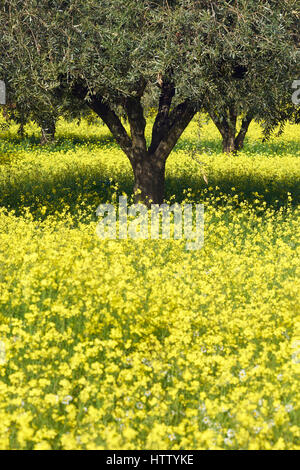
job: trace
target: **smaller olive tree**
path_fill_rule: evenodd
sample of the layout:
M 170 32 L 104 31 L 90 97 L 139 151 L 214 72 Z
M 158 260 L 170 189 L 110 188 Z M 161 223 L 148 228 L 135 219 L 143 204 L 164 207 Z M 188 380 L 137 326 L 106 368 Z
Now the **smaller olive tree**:
M 223 43 L 211 32 L 210 40 L 213 47 L 219 51 L 219 70 L 209 69 L 208 74 L 214 85 L 208 89 L 203 102 L 203 107 L 210 116 L 221 134 L 223 146 L 223 152 L 235 153 L 243 148 L 244 142 L 250 123 L 254 120 L 262 124 L 264 131 L 264 139 L 267 139 L 279 124 L 283 130 L 286 121 L 295 122 L 297 111 L 292 102 L 292 83 L 299 70 L 299 60 L 300 32 L 299 28 L 300 16 L 299 2 L 293 0 L 289 1 L 255 2 L 246 2 L 243 8 L 220 10 L 214 9 L 214 18 L 226 26 L 226 32 Z M 241 36 L 236 34 L 239 29 Z M 221 77 L 226 77 L 225 82 Z

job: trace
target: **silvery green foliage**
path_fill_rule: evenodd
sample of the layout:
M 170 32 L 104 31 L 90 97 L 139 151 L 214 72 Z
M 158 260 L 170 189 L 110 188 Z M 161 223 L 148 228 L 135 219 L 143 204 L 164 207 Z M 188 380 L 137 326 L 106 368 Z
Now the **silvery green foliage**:
M 234 105 L 238 115 L 243 115 L 250 109 L 255 111 L 255 117 L 265 120 L 266 130 L 293 114 L 291 83 L 298 78 L 297 51 L 299 47 L 299 0 L 268 1 L 248 0 L 232 1 L 170 0 L 166 1 L 134 0 L 0 0 L 0 78 L 6 81 L 9 99 L 17 104 L 19 110 L 25 114 L 43 114 L 57 115 L 68 109 L 76 113 L 82 108 L 82 102 L 69 92 L 79 84 L 85 91 L 84 99 L 88 102 L 92 95 L 101 95 L 119 115 L 123 113 L 122 104 L 127 96 L 140 96 L 146 89 L 155 96 L 159 80 L 169 81 L 174 85 L 175 93 L 172 106 L 188 99 L 200 108 L 212 110 L 221 116 L 226 114 L 229 106 Z

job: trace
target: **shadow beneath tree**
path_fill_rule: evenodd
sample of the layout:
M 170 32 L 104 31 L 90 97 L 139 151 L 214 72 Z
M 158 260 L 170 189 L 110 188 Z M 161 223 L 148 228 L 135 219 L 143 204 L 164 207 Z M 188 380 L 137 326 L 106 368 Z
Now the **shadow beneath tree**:
M 100 137 L 94 136 L 85 138 L 81 136 L 71 135 L 67 137 L 58 136 L 54 141 L 43 145 L 40 144 L 40 138 L 34 134 L 22 139 L 20 136 L 6 137 L 2 137 L 0 140 L 0 148 L 2 152 L 15 150 L 14 151 L 30 150 L 38 148 L 42 152 L 48 153 L 51 152 L 56 152 L 73 150 L 76 148 L 92 146 L 91 147 L 99 146 L 99 149 L 108 148 L 113 148 L 120 149 L 114 138 L 109 134 Z
M 19 135 L 4 134 L 0 139 L 0 147 L 1 151 L 14 149 L 15 151 L 22 150 L 29 150 L 38 146 L 41 151 L 50 152 L 55 152 L 73 150 L 77 148 L 90 146 L 94 147 L 99 145 L 99 149 L 104 148 L 114 148 L 121 151 L 119 146 L 110 132 L 99 135 L 96 134 L 85 136 L 80 133 L 72 132 L 62 134 L 58 133 L 54 141 L 44 145 L 40 145 L 40 136 L 34 133 L 24 138 Z M 259 140 L 254 140 L 246 136 L 243 152 L 248 155 L 264 155 L 268 156 L 275 155 L 291 154 L 295 156 L 300 155 L 300 151 L 299 142 L 292 140 L 277 140 L 274 138 L 266 142 Z M 191 137 L 187 138 L 181 137 L 174 148 L 172 152 L 182 151 L 186 151 L 190 152 L 196 150 L 198 154 L 204 153 L 207 154 L 222 154 L 222 143 L 221 139 L 211 138 L 201 138 L 200 141 L 196 138 Z M 151 139 L 149 135 L 146 140 L 149 146 Z
M 279 141 L 273 140 L 268 142 L 254 141 L 246 137 L 243 153 L 247 155 L 266 155 L 266 156 L 290 154 L 294 156 L 300 155 L 300 147 L 298 142 L 291 140 Z M 221 140 L 209 139 L 201 139 L 201 141 L 194 139 L 187 139 L 181 138 L 179 142 L 175 145 L 174 151 L 193 151 L 195 148 L 199 154 L 203 153 L 208 154 L 222 154 L 222 145 Z M 238 158 L 238 153 L 237 155 L 233 158 Z
M 132 196 L 133 186 L 133 175 L 129 172 L 123 174 L 115 173 L 109 173 L 107 169 L 99 166 L 94 170 L 86 171 L 85 167 L 71 169 L 55 176 L 34 173 L 28 174 L 22 179 L 12 179 L 4 184 L 0 181 L 0 206 L 15 210 L 17 215 L 22 214 L 26 206 L 35 218 L 43 218 L 51 214 L 59 214 L 66 209 L 73 214 L 80 210 L 95 211 L 99 204 L 118 201 L 118 197 L 124 193 L 128 194 L 128 205 Z M 292 205 L 300 204 L 300 193 L 299 180 L 272 180 L 252 175 L 227 175 L 221 176 L 216 174 L 209 177 L 209 187 L 199 175 L 190 175 L 166 176 L 166 201 L 170 200 L 171 196 L 176 196 L 171 201 L 180 203 L 184 200 L 186 191 L 191 190 L 193 202 L 214 205 L 224 205 L 235 196 L 237 201 L 255 205 L 255 201 L 265 201 L 265 208 L 271 207 L 276 210 L 287 205 L 289 192 L 292 197 Z M 43 207 L 48 208 L 43 215 Z

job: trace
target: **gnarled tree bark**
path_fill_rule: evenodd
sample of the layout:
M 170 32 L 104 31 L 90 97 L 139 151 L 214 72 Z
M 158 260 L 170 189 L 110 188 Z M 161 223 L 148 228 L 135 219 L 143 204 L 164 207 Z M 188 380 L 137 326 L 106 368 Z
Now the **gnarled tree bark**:
M 237 132 L 237 115 L 231 107 L 228 111 L 227 116 L 223 116 L 221 117 L 210 111 L 211 120 L 212 119 L 219 131 L 222 137 L 223 151 L 225 153 L 236 153 L 242 149 L 244 144 L 245 137 L 248 130 L 250 124 L 253 118 L 250 111 L 242 120 L 241 126 L 239 132 Z
M 145 136 L 146 122 L 141 101 L 145 85 L 140 87 L 140 93 L 136 96 L 122 99 L 121 103 L 127 115 L 130 127 L 130 136 L 127 132 L 118 116 L 101 96 L 93 95 L 87 103 L 92 110 L 96 112 L 109 128 L 118 143 L 129 159 L 133 170 L 135 199 L 138 202 L 142 202 L 150 207 L 151 203 L 160 204 L 164 201 L 165 187 L 165 169 L 166 161 L 181 135 L 198 110 L 188 99 L 170 110 L 172 101 L 175 91 L 173 84 L 162 80 L 158 113 L 153 126 L 151 143 L 148 149 Z M 72 92 L 78 97 L 85 99 L 87 92 L 84 87 L 77 85 Z
M 56 123 L 55 119 L 51 118 L 47 119 L 45 119 L 40 122 L 41 130 L 41 142 L 40 140 L 41 145 L 47 144 L 48 143 L 54 140 L 55 136 L 56 127 Z

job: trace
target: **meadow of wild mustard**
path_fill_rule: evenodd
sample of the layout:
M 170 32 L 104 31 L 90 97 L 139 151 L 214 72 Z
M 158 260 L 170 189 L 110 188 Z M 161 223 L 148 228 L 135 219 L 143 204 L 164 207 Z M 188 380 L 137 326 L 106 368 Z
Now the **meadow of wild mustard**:
M 300 449 L 299 370 L 300 317 L 299 312 L 299 175 L 300 139 L 299 126 L 287 126 L 284 134 L 262 145 L 260 128 L 255 124 L 251 127 L 244 151 L 234 158 L 222 154 L 218 134 L 211 123 L 202 125 L 199 142 L 196 120 L 189 126 L 168 161 L 166 197 L 169 201 L 205 203 L 205 245 L 200 251 L 185 251 L 185 240 L 100 240 L 95 233 L 97 222 L 95 211 L 100 202 L 116 202 L 118 195 L 131 192 L 132 175 L 126 158 L 114 143 L 105 127 L 60 120 L 56 143 L 38 146 L 38 130 L 33 124 L 28 127 L 29 138 L 21 140 L 14 125 L 0 132 L 0 449 Z

